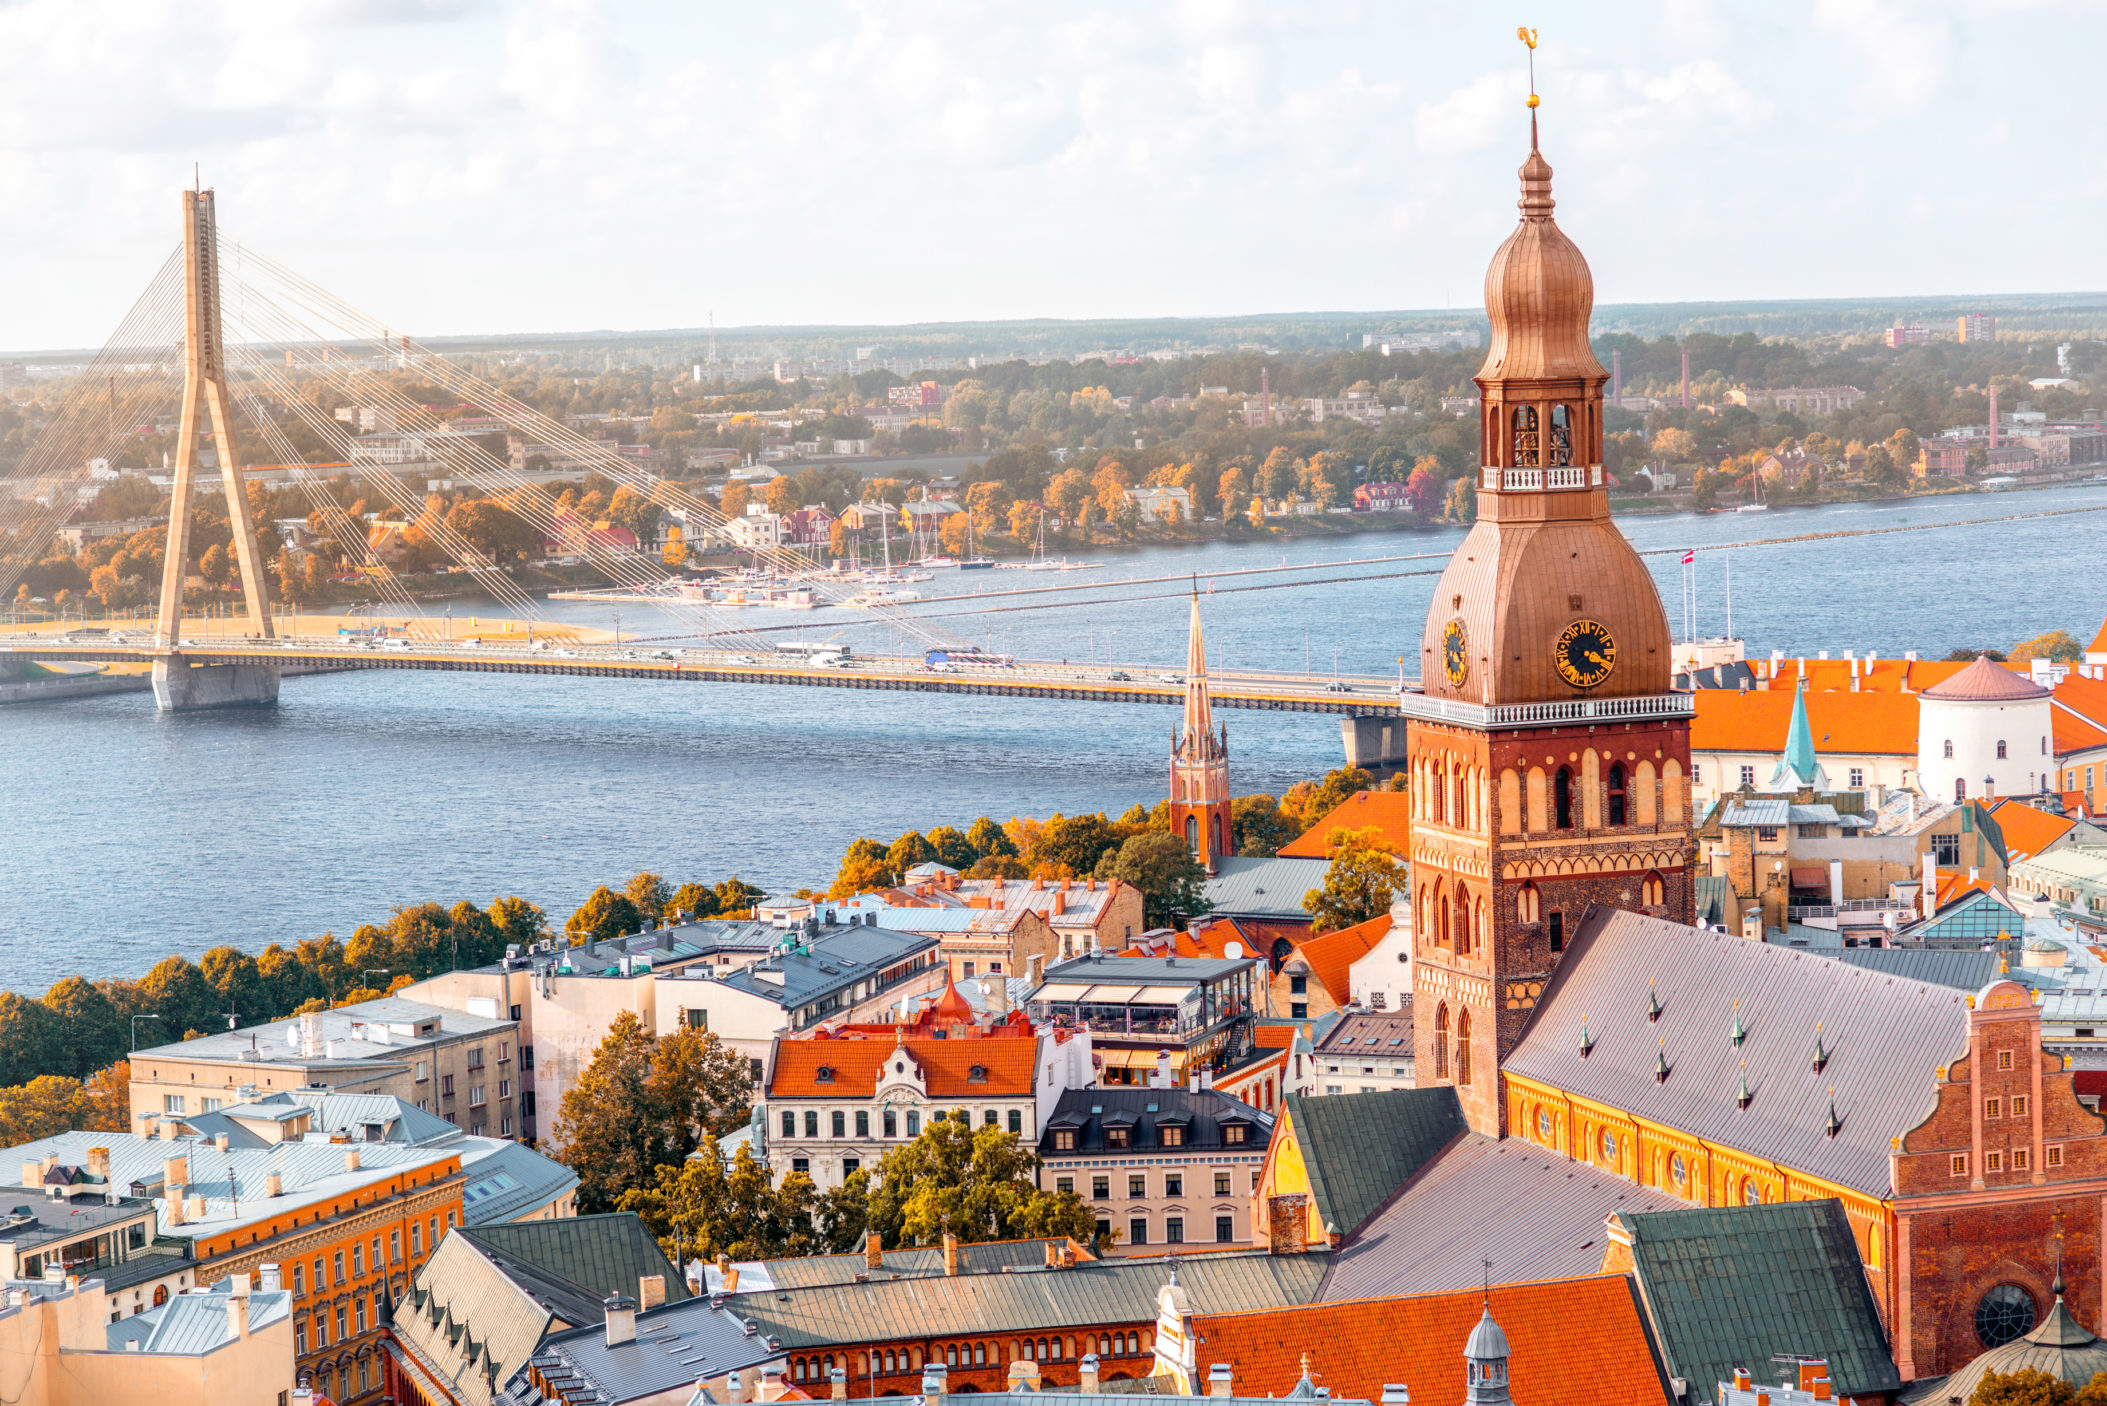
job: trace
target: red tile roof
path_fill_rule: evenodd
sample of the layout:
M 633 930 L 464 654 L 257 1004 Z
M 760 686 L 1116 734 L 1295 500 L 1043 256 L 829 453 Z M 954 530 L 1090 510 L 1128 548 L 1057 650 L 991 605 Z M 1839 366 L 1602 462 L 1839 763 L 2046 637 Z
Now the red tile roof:
M 1817 753 L 1918 755 L 1918 699 L 1913 693 L 1812 691 L 1806 697 L 1809 724 Z M 1782 753 L 1790 724 L 1794 697 L 1790 680 L 1769 691 L 1700 690 L 1696 693 L 1690 745 L 1694 751 Z
M 1947 680 L 1922 691 L 1926 696 L 1942 700 L 1975 701 L 2024 701 L 2048 696 L 2050 690 L 2032 682 L 2026 675 L 1979 656 L 1976 660 Z
M 1990 807 L 2005 841 L 2009 857 L 2014 862 L 2040 853 L 2074 826 L 2075 819 L 2055 815 L 2018 800 L 2008 798 L 1997 802 Z
M 1278 850 L 1281 857 L 1329 858 L 1328 839 L 1334 830 L 1376 827 L 1398 853 L 1409 853 L 1410 823 L 1409 796 L 1406 792 L 1364 791 L 1349 797 L 1301 836 Z
M 1417 1401 L 1460 1401 L 1465 1385 L 1464 1344 L 1486 1308 L 1486 1296 L 1474 1289 L 1419 1297 L 1341 1302 L 1228 1315 L 1196 1315 L 1197 1365 L 1203 1381 L 1215 1362 L 1231 1364 L 1237 1396 L 1283 1396 L 1299 1381 L 1302 1354 L 1309 1353 L 1313 1383 L 1330 1389 L 1332 1396 L 1380 1400 L 1385 1383 L 1403 1383 Z M 1533 1406 L 1632 1406 L 1669 1400 L 1629 1278 L 1612 1276 L 1493 1287 L 1489 1309 L 1510 1343 L 1510 1381 L 1515 1399 Z
M 1366 922 L 1311 938 L 1298 946 L 1296 955 L 1302 958 L 1335 1001 L 1344 1005 L 1350 998 L 1350 965 L 1373 948 L 1390 929 L 1391 918 L 1386 914 Z
M 908 1040 L 899 1046 L 881 1038 L 783 1040 L 778 1045 L 768 1093 L 772 1097 L 874 1097 L 884 1065 L 900 1047 L 921 1067 L 931 1097 L 1022 1097 L 1031 1095 L 1038 1042 L 1023 1040 Z M 970 1078 L 973 1065 L 985 1069 L 984 1080 Z M 829 1082 L 818 1079 L 822 1066 L 833 1073 Z

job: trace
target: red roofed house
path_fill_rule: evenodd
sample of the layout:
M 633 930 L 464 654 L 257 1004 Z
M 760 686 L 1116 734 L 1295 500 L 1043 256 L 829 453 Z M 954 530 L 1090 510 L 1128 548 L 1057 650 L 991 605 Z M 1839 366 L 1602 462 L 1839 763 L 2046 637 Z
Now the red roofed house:
M 1370 791 L 1356 792 L 1300 836 L 1277 851 L 1283 857 L 1328 858 L 1330 837 L 1335 831 L 1375 828 L 1399 854 L 1409 853 L 1411 797 L 1404 791 Z
M 895 1026 L 822 1027 L 808 1039 L 776 1038 L 767 1061 L 762 1115 L 768 1164 L 774 1177 L 802 1171 L 823 1191 L 840 1186 L 851 1171 L 874 1167 L 887 1151 L 917 1137 L 934 1119 L 955 1115 L 977 1127 L 998 1126 L 1036 1144 L 1042 1122 L 1063 1090 L 1087 1086 L 1094 1078 L 1090 1031 L 1034 1027 L 1020 1010 L 981 1024 L 955 986 L 947 985 L 943 997 L 912 1023 Z
M 1530 1406 L 1633 1406 L 1671 1401 L 1668 1383 L 1658 1365 L 1632 1280 L 1620 1274 L 1398 1298 L 1316 1304 L 1251 1313 L 1193 1315 L 1195 1376 L 1204 1383 L 1220 1364 L 1229 1368 L 1237 1396 L 1289 1396 L 1303 1379 L 1334 1397 L 1383 1400 L 1386 1384 L 1403 1384 L 1416 1401 L 1464 1401 L 1470 1370 L 1499 1371 L 1498 1387 Z M 1502 1355 L 1466 1361 L 1466 1345 L 1475 1343 L 1481 1351 L 1490 1343 Z M 1158 1326 L 1159 1359 L 1177 1346 Z

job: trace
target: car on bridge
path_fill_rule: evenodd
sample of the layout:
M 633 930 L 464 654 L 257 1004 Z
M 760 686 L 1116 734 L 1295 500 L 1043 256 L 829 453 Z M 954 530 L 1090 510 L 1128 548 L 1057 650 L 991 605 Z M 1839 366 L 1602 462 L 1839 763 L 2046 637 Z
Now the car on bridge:
M 1186 681 L 1183 675 L 1166 671 L 1158 676 L 1160 682 L 1172 685 L 1183 685 Z
M 1132 682 L 1130 674 L 1122 670 L 1111 670 L 1107 676 L 1108 681 L 1121 682 Z

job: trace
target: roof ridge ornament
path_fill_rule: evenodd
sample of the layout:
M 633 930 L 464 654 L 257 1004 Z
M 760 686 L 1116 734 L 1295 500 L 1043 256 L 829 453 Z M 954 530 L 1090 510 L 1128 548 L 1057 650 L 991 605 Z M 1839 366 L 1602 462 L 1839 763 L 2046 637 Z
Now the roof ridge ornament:
M 1817 1035 L 1812 1060 L 1812 1070 L 1819 1074 L 1823 1071 L 1829 1058 L 1829 1054 L 1824 1045 L 1822 1035 L 1823 1026 L 1821 1022 L 1817 1022 Z
M 1740 1063 L 1740 1077 L 1737 1095 L 1737 1106 L 1744 1111 L 1752 1103 L 1753 1095 L 1746 1080 L 1746 1062 L 1745 1057 Z
M 1829 1098 L 1827 1118 L 1824 1125 L 1826 1134 L 1829 1138 L 1836 1138 L 1841 1128 L 1842 1124 L 1835 1107 L 1834 1096 L 1834 1088 L 1832 1084 L 1829 1089 Z
M 1657 1083 L 1664 1083 L 1669 1076 L 1671 1067 L 1665 1057 L 1665 1037 L 1661 1037 L 1655 1069 L 1655 1075 Z
M 1589 1032 L 1584 1013 L 1581 1022 L 1579 1049 L 1583 1058 L 1589 1056 L 1596 1042 Z
M 1648 1016 L 1649 1022 L 1658 1022 L 1663 1010 L 1663 1006 L 1658 996 L 1654 978 L 1649 978 L 1649 989 Z
M 1734 1016 L 1730 1036 L 1732 1042 L 1737 1048 L 1743 1045 L 1747 1036 L 1747 1032 L 1739 1018 L 1738 1007 L 1738 997 L 1733 1000 Z

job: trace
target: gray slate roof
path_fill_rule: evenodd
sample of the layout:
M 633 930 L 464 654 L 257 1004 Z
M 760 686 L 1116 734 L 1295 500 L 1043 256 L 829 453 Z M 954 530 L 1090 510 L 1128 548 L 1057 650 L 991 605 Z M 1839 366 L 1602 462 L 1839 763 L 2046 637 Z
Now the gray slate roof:
M 1322 885 L 1328 861 L 1321 858 L 1254 858 L 1230 857 L 1217 860 L 1217 873 L 1206 882 L 1205 895 L 1209 911 L 1213 914 L 1309 921 L 1309 914 L 1301 907 L 1305 893 Z
M 566 1165 L 521 1144 L 506 1139 L 462 1138 L 464 1185 L 463 1223 L 468 1226 L 489 1226 L 531 1213 L 579 1186 L 579 1176 Z
M 1708 932 L 1629 912 L 1597 908 L 1583 922 L 1507 1064 L 1509 1072 L 1881 1198 L 1889 1196 L 1889 1141 L 1922 1120 L 1933 1100 L 1936 1068 L 1958 1059 L 1966 1049 L 1966 1007 L 1962 991 L 1839 962 L 1831 956 Z M 1833 1138 L 1824 1131 L 1832 1086 L 1842 1130 Z M 1828 1058 L 1819 1072 L 1811 1065 L 1818 1024 Z M 1736 1105 L 1743 1061 L 1752 1100 L 1746 1110 Z M 1730 1040 L 1737 1002 L 1746 1038 L 1738 1047 Z M 1649 982 L 1662 1003 L 1658 1021 L 1648 1019 Z M 1583 1019 L 1595 1041 L 1583 1056 L 1578 1037 Z M 1656 1061 L 1665 1053 L 1670 1077 L 1656 1081 Z
M 726 1304 L 736 1314 L 756 1320 L 763 1336 L 779 1336 L 785 1350 L 962 1333 L 990 1333 L 1152 1322 L 1158 1315 L 1156 1297 L 1174 1267 L 1195 1313 L 1231 1313 L 1313 1303 L 1330 1257 L 1324 1254 L 1281 1255 L 1233 1251 L 1079 1263 L 1074 1267 L 828 1286 L 787 1292 L 735 1295 Z
M 1574 1278 L 1599 1273 L 1606 1246 L 1605 1220 L 1611 1213 L 1664 1210 L 1683 1204 L 1663 1194 L 1511 1137 L 1501 1141 L 1468 1133 L 1441 1152 L 1338 1253 L 1321 1295 L 1323 1302 L 1411 1295 L 1474 1288 L 1482 1282 L 1482 1260 L 1492 1258 L 1495 1282 L 1510 1283 Z
M 628 1402 L 686 1388 L 700 1378 L 758 1365 L 779 1355 L 762 1334 L 747 1336 L 736 1313 L 713 1309 L 705 1299 L 691 1299 L 637 1314 L 634 1340 L 610 1347 L 601 1324 L 549 1335 L 530 1360 L 547 1375 L 571 1383 L 564 1396 L 570 1401 Z M 521 1400 L 539 1400 L 520 1370 L 507 1378 L 507 1393 Z
M 242 1124 L 262 1122 L 285 1123 L 305 1112 L 310 1115 L 310 1132 L 346 1132 L 362 1143 L 369 1140 L 369 1129 L 378 1129 L 381 1135 L 371 1141 L 431 1145 L 461 1137 L 459 1127 L 398 1097 L 383 1095 L 351 1095 L 300 1090 L 275 1092 L 225 1109 L 181 1118 L 184 1125 L 204 1138 L 226 1134 L 231 1148 L 260 1148 L 276 1145 Z
M 781 953 L 720 978 L 725 984 L 764 997 L 792 1010 L 874 977 L 880 971 L 921 952 L 935 950 L 938 941 L 930 935 L 895 931 L 877 926 L 855 925 L 824 929 L 810 941 L 804 953 Z M 759 978 L 761 972 L 782 973 L 781 984 Z
M 1197 985 L 1220 979 L 1257 966 L 1258 958 L 1132 957 L 1102 955 L 1080 957 L 1046 969 L 1046 982 L 1088 982 L 1093 984 L 1146 986 L 1163 985 Z
M 571 1325 L 602 1322 L 604 1298 L 615 1292 L 636 1299 L 641 1277 L 663 1275 L 668 1304 L 693 1297 L 682 1278 L 639 1217 L 629 1212 L 467 1227 L 461 1235 L 478 1253 Z
M 1999 977 L 1999 955 L 1993 951 L 1925 948 L 1857 948 L 1822 950 L 1822 955 L 1860 967 L 1972 993 L 1978 991 Z
M 1195 1154 L 1227 1148 L 1222 1123 L 1230 1119 L 1246 1128 L 1240 1150 L 1255 1153 L 1267 1146 L 1275 1116 L 1215 1090 L 1096 1087 L 1065 1090 L 1043 1124 L 1037 1150 L 1042 1158 L 1160 1156 L 1163 1150 L 1161 1127 L 1168 1125 L 1182 1129 L 1182 1147 Z M 1130 1130 L 1128 1148 L 1108 1148 L 1104 1129 L 1117 1118 Z M 1055 1128 L 1071 1128 L 1076 1134 L 1074 1149 L 1060 1152 L 1055 1145 Z
M 537 1298 L 538 1282 L 530 1287 L 471 1238 L 476 1232 L 448 1234 L 414 1277 L 409 1294 L 391 1309 L 391 1334 L 421 1369 L 470 1406 L 487 1406 L 493 1396 L 484 1368 L 494 1360 L 501 1383 L 529 1359 L 552 1323 L 552 1304 Z M 600 1322 L 597 1302 L 589 1322 Z
M 742 1292 L 803 1288 L 852 1283 L 858 1274 L 870 1274 L 874 1279 L 942 1277 L 945 1271 L 941 1246 L 889 1249 L 881 1253 L 882 1268 L 870 1270 L 864 1252 L 736 1262 Z M 1007 1266 L 1044 1267 L 1046 1246 L 1061 1248 L 1071 1244 L 1065 1237 L 963 1244 L 958 1246 L 961 1274 L 1001 1273 Z M 704 1265 L 705 1291 L 721 1289 L 721 1276 L 714 1262 Z
M 1750 1368 L 1760 1382 L 1770 1377 L 1775 1356 L 1790 1354 L 1824 1357 L 1837 1398 L 1896 1392 L 1901 1384 L 1842 1203 L 1834 1198 L 1776 1204 L 1628 1214 L 1621 1218 L 1631 1237 L 1638 1285 L 1669 1375 L 1687 1379 L 1692 1401 L 1710 1403 L 1737 1366 Z
M 324 1039 L 335 1046 L 334 1062 L 354 1066 L 368 1062 L 404 1062 L 431 1044 L 481 1032 L 513 1029 L 515 1022 L 479 1017 L 399 997 L 384 997 L 327 1010 L 321 1017 Z M 331 1062 L 322 1055 L 304 1058 L 297 1049 L 301 1018 L 291 1017 L 253 1027 L 207 1034 L 197 1039 L 143 1049 L 130 1056 L 136 1060 L 221 1060 L 239 1063 L 247 1072 L 264 1065 L 283 1064 L 310 1067 Z M 354 1025 L 371 1034 L 376 1026 L 388 1026 L 387 1042 L 354 1036 Z M 420 1023 L 438 1021 L 437 1033 L 419 1037 L 413 1032 Z M 254 1082 L 245 1072 L 243 1082 Z
M 1466 1130 L 1453 1087 L 1435 1087 L 1328 1096 L 1289 1095 L 1282 1110 L 1295 1136 L 1309 1178 L 1320 1224 L 1350 1236 L 1417 1172 Z

